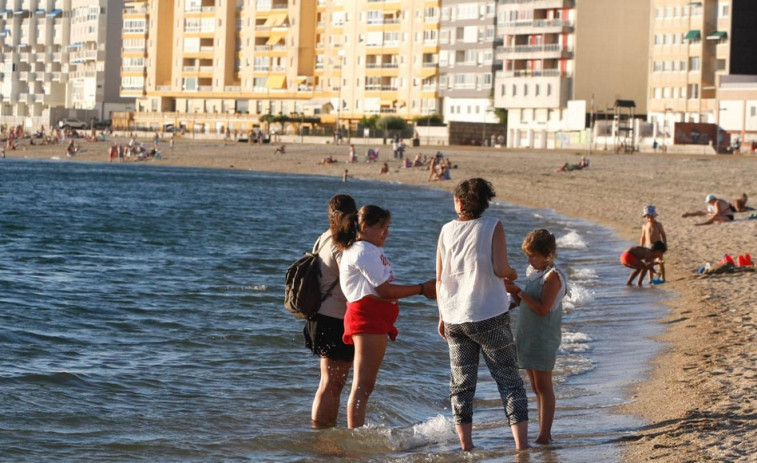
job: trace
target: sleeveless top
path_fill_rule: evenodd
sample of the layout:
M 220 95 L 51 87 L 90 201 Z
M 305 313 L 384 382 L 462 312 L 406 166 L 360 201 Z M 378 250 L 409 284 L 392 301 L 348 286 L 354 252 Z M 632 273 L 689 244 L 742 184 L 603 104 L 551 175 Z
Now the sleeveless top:
M 314 247 L 323 244 L 318 254 L 321 273 L 320 288 L 322 296 L 326 293 L 333 284 L 329 297 L 322 301 L 321 307 L 318 313 L 327 316 L 340 319 L 344 318 L 346 310 L 346 299 L 338 283 L 334 285 L 339 277 L 339 263 L 341 259 L 342 253 L 336 246 L 331 238 L 331 232 L 326 230 L 319 238 Z
M 523 291 L 534 299 L 541 300 L 543 289 L 546 279 L 552 272 L 556 272 L 560 279 L 561 285 L 554 303 L 548 314 L 542 317 L 535 313 L 525 301 L 521 300 L 516 329 L 516 341 L 518 364 L 520 368 L 541 371 L 553 371 L 557 353 L 561 340 L 561 324 L 563 312 L 562 301 L 567 292 L 566 279 L 561 271 L 553 266 L 542 271 L 537 271 L 529 265 L 526 278 L 526 285 Z
M 437 303 L 444 323 L 457 324 L 487 320 L 507 312 L 510 303 L 509 296 L 504 287 L 503 279 L 495 275 L 492 257 L 492 239 L 495 227 L 500 220 L 493 218 L 481 217 L 477 219 L 465 221 L 454 220 L 444 225 L 439 236 L 437 251 L 441 259 L 441 283 L 437 296 Z

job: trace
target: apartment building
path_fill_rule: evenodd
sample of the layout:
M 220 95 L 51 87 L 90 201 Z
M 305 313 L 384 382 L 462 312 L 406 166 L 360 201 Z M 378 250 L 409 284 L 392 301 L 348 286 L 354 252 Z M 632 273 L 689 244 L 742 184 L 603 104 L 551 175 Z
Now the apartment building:
M 440 81 L 439 93 L 443 102 L 443 112 L 445 121 L 458 121 L 484 123 L 498 123 L 499 119 L 494 115 L 493 94 L 495 68 L 503 63 L 494 61 L 495 46 L 500 45 L 496 38 L 496 1 L 443 0 L 441 10 L 439 65 Z
M 497 34 L 504 45 L 497 48 L 497 58 L 503 61 L 503 69 L 495 74 L 495 107 L 508 109 L 508 146 L 544 148 L 564 145 L 566 141 L 578 143 L 590 143 L 593 115 L 604 112 L 618 100 L 633 100 L 636 114 L 646 113 L 650 6 L 649 1 L 603 0 L 499 0 L 498 6 Z
M 29 129 L 36 129 L 41 125 L 50 125 L 69 115 L 76 115 L 83 118 L 96 117 L 107 117 L 107 110 L 122 110 L 124 103 L 119 94 L 119 62 L 121 14 L 123 3 L 118 1 L 52 0 L 0 0 L 0 122 L 12 125 L 23 125 Z
M 137 96 L 135 120 L 137 126 L 155 130 L 170 124 L 198 133 L 246 132 L 261 125 L 260 118 L 268 114 L 294 117 L 319 116 L 322 123 L 344 127 L 353 126 L 365 115 L 395 114 L 408 119 L 438 110 L 438 55 L 439 1 L 425 0 L 299 0 L 295 1 L 277 0 L 159 0 L 126 3 L 123 56 L 122 95 Z
M 731 121 L 742 116 L 742 110 L 738 110 L 738 117 L 732 102 L 729 114 L 721 114 L 717 93 L 723 77 L 734 75 L 757 75 L 757 29 L 753 26 L 757 15 L 757 4 L 749 0 L 653 0 L 651 15 L 648 120 L 654 124 L 657 133 L 663 139 L 672 139 L 672 131 L 676 122 L 702 123 L 718 124 L 721 120 Z M 727 79 L 726 93 L 730 99 L 743 78 Z M 741 102 L 739 108 L 747 108 Z

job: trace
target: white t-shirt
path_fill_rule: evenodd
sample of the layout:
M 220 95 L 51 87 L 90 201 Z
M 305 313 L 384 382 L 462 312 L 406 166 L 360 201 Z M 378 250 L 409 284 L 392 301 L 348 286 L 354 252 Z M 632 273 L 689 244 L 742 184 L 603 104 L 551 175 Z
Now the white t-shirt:
M 477 219 L 465 221 L 455 220 L 443 225 L 438 241 L 437 251 L 441 257 L 441 284 L 437 293 L 437 303 L 444 323 L 457 324 L 487 320 L 508 311 L 510 300 L 502 279 L 495 274 L 492 258 L 492 240 L 495 228 L 499 220 L 494 218 L 481 217 Z
M 388 281 L 394 281 L 394 274 L 390 263 L 384 254 L 382 249 L 366 241 L 357 241 L 349 248 L 343 251 L 340 266 L 340 286 L 348 302 L 355 302 L 369 295 L 379 296 L 375 288 Z

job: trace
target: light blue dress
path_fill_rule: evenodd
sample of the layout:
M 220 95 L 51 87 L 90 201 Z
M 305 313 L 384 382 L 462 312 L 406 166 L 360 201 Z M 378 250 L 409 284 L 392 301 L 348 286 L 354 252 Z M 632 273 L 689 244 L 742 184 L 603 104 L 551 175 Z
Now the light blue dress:
M 529 266 L 526 285 L 523 291 L 534 299 L 540 300 L 546 278 L 554 271 L 558 274 L 561 282 L 561 287 L 555 302 L 549 313 L 544 318 L 535 313 L 525 301 L 521 300 L 516 329 L 516 341 L 518 362 L 519 368 L 540 371 L 553 371 L 557 353 L 561 340 L 561 324 L 563 312 L 562 300 L 566 293 L 567 284 L 563 273 L 554 267 L 550 267 L 543 271 L 537 271 Z

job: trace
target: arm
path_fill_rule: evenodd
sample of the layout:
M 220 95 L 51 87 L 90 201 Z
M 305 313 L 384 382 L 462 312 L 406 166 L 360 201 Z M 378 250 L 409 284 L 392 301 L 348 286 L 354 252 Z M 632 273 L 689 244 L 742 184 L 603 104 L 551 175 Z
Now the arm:
M 441 251 L 439 245 L 437 246 L 436 265 L 436 282 L 435 280 L 436 288 L 436 292 L 438 293 L 440 289 L 441 285 L 441 278 L 443 266 L 442 261 L 441 255 Z M 439 311 L 438 332 L 441 337 L 446 340 L 444 333 L 444 322 L 441 315 L 441 311 Z
M 662 225 L 663 224 L 659 224 L 659 229 L 661 241 L 667 245 L 667 241 L 666 234 Z
M 547 277 L 541 295 L 541 300 L 538 300 L 521 291 L 518 291 L 518 296 L 529 305 L 530 308 L 538 315 L 542 317 L 546 316 L 548 314 L 554 303 L 561 287 L 561 282 L 559 276 L 555 270 Z
M 513 268 L 509 266 L 507 254 L 507 246 L 504 228 L 501 222 L 498 222 L 495 228 L 492 239 L 492 255 L 494 271 L 495 275 L 501 278 L 506 278 L 512 280 L 517 279 L 517 272 Z
M 425 293 L 425 284 L 403 285 L 399 285 L 393 284 L 388 281 L 383 283 L 375 288 L 378 294 L 382 299 L 395 300 Z
M 645 242 L 645 239 L 647 235 L 647 228 L 646 224 L 642 226 L 642 231 L 639 243 L 640 246 L 643 246 Z

